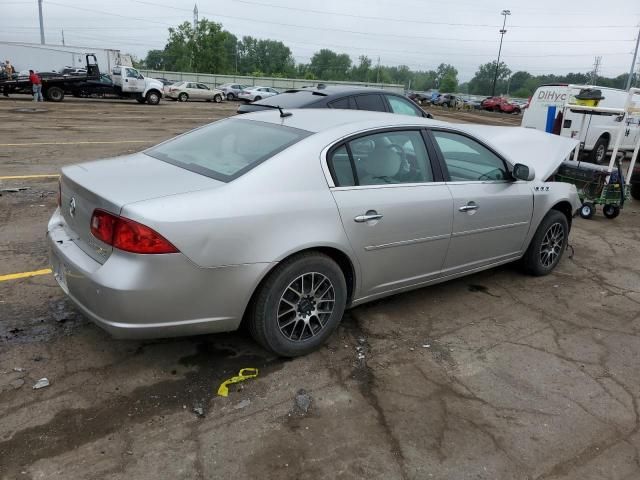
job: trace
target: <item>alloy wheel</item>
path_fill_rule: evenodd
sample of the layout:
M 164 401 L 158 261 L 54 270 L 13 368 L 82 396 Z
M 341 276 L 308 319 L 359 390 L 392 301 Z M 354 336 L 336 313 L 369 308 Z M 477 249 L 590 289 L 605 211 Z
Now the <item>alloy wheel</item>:
M 277 321 L 279 329 L 283 336 L 289 340 L 297 342 L 304 341 L 319 334 L 326 326 L 333 312 L 335 303 L 335 289 L 329 278 L 319 272 L 308 272 L 297 277 L 286 287 L 279 301 L 277 313 Z
M 552 267 L 557 261 L 561 253 L 561 250 L 564 244 L 565 234 L 563 226 L 559 223 L 553 223 L 548 229 L 544 235 L 540 250 L 540 260 L 542 265 L 546 268 Z

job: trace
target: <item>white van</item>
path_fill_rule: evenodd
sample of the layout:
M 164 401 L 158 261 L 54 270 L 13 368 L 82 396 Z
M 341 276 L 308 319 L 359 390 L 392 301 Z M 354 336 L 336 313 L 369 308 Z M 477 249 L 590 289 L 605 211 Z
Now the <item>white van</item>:
M 616 115 L 586 115 L 583 130 L 579 132 L 584 114 L 567 111 L 562 118 L 563 109 L 567 103 L 575 103 L 575 96 L 583 89 L 587 88 L 600 90 L 604 98 L 599 103 L 598 107 L 615 108 L 624 108 L 627 97 L 627 91 L 605 87 L 559 84 L 542 85 L 536 90 L 523 114 L 521 126 L 553 133 L 572 138 L 579 138 L 583 145 L 583 151 L 588 152 L 590 161 L 598 164 L 607 163 L 606 152 L 613 149 L 620 124 Z M 624 135 L 621 142 L 620 151 L 632 152 L 640 135 L 640 116 L 627 114 L 622 121 L 624 128 Z M 640 103 L 640 95 L 635 95 L 634 103 Z

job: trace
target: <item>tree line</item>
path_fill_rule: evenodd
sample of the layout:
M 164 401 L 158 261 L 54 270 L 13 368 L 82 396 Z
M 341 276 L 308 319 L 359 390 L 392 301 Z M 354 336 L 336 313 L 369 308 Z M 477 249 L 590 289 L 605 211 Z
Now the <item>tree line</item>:
M 339 53 L 329 49 L 321 49 L 313 55 L 308 63 L 296 63 L 290 48 L 280 41 L 245 36 L 239 39 L 220 24 L 206 19 L 201 19 L 194 30 L 192 23 L 185 22 L 174 28 L 169 28 L 169 37 L 163 50 L 150 50 L 145 58 L 136 64 L 140 67 L 155 70 L 259 76 L 381 83 L 396 83 L 417 91 L 436 89 L 442 92 L 460 92 L 481 95 L 487 95 L 491 93 L 496 61 L 480 65 L 473 78 L 466 83 L 458 83 L 458 71 L 453 65 L 442 63 L 433 70 L 419 71 L 411 70 L 407 65 L 393 66 L 381 65 L 362 54 L 355 63 L 347 53 Z M 594 83 L 589 73 L 570 73 L 566 75 L 533 75 L 525 71 L 512 72 L 504 62 L 499 62 L 495 93 L 521 97 L 529 97 L 539 85 L 546 83 Z M 596 81 L 597 85 L 624 88 L 628 73 L 612 78 L 598 77 Z

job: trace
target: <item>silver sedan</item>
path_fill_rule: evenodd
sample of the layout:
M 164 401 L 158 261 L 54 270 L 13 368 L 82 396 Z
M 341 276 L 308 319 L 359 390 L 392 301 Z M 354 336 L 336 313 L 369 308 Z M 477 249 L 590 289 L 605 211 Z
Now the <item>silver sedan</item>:
M 213 123 L 136 154 L 62 168 L 60 202 L 48 225 L 50 259 L 58 284 L 85 315 L 117 337 L 148 338 L 231 331 L 245 321 L 257 341 L 280 356 L 303 355 L 319 347 L 337 327 L 345 308 L 518 260 L 533 275 L 546 275 L 558 264 L 566 247 L 573 214 L 580 205 L 574 186 L 549 179 L 576 144 L 573 140 L 522 128 L 456 125 L 408 116 L 364 111 L 310 110 L 274 111 L 243 115 Z

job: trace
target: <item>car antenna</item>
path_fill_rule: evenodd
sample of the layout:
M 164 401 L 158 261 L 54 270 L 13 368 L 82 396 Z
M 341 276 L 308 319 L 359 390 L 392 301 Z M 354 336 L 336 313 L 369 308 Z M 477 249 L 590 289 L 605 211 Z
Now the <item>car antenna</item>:
M 278 105 L 277 107 L 280 113 L 280 117 L 283 118 L 284 118 L 294 115 L 290 112 L 284 112 L 282 108 Z

